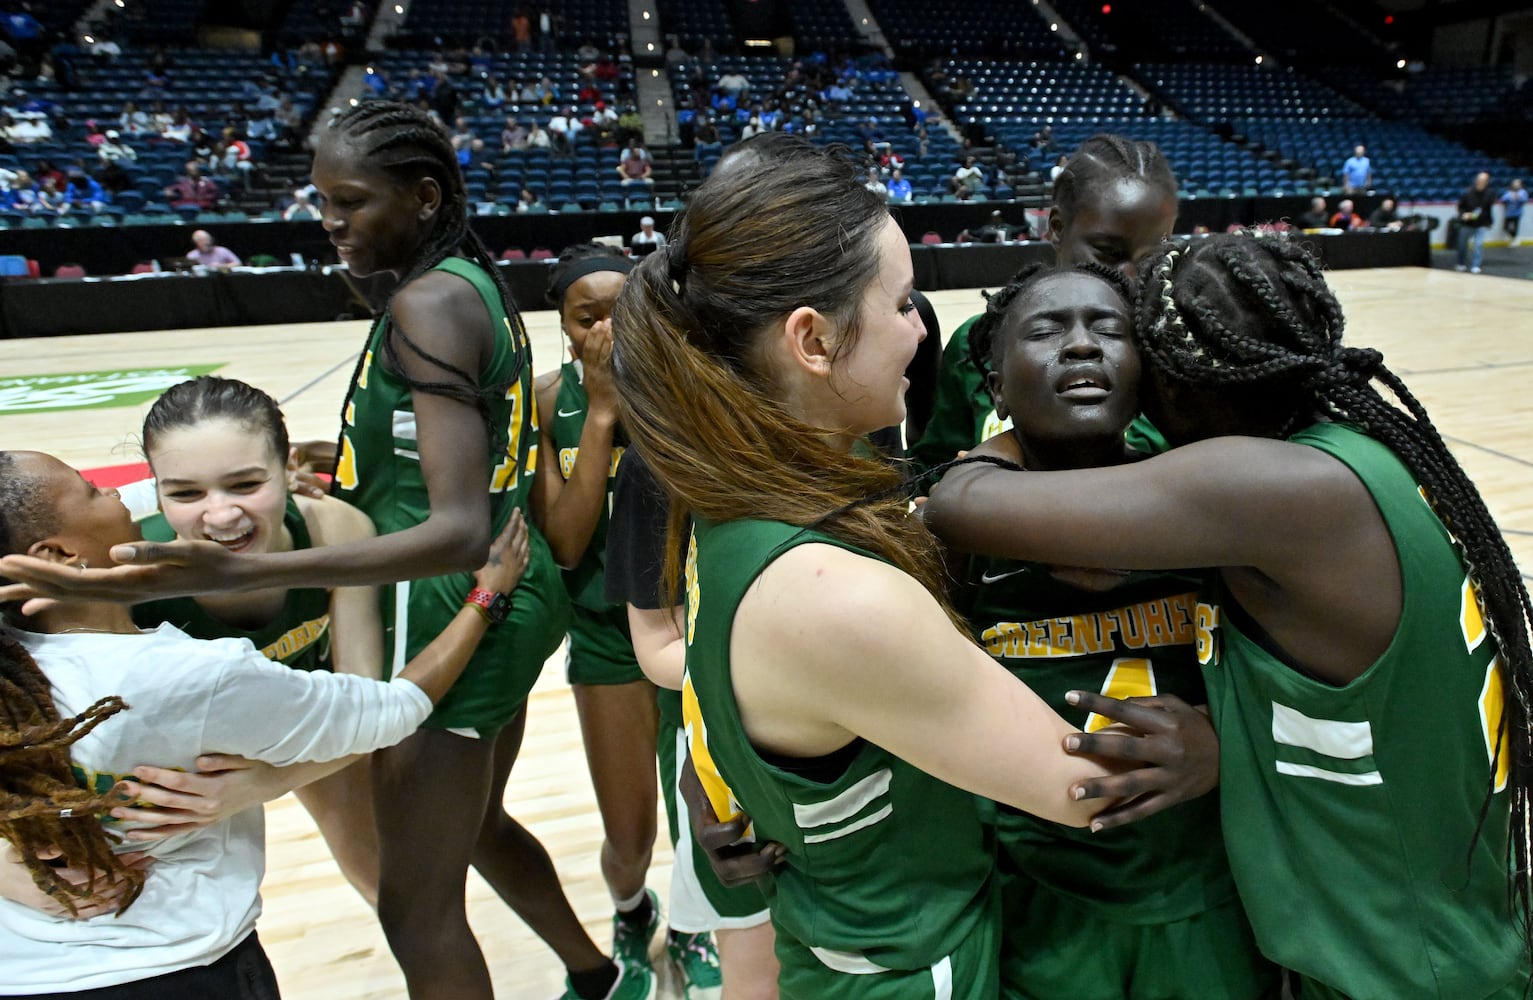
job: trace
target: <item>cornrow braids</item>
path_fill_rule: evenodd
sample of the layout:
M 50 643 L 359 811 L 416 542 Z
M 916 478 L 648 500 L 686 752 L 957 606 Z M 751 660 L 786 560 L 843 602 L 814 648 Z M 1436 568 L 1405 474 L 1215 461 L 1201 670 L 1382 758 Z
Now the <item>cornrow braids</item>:
M 531 350 L 521 314 L 490 250 L 469 226 L 469 205 L 461 170 L 448 135 L 421 110 L 398 102 L 369 100 L 334 117 L 326 128 L 353 146 L 369 166 L 387 174 L 401 184 L 411 184 L 427 176 L 436 181 L 443 198 L 429 230 L 396 287 L 395 294 L 448 257 L 460 253 L 475 261 L 493 278 L 511 327 L 516 363 L 508 380 L 494 385 L 478 386 L 477 377 L 425 351 L 397 325 L 383 343 L 383 363 L 412 390 L 445 396 L 473 406 L 484 420 L 494 452 L 504 446 L 505 428 L 495 426 L 490 403 L 518 382 Z M 405 375 L 399 354 L 400 343 L 414 355 L 454 377 L 441 380 L 416 380 Z M 342 425 L 366 357 L 365 349 L 358 360 L 342 410 Z
M 1035 262 L 1022 267 L 1000 291 L 988 296 L 985 313 L 971 326 L 969 333 L 969 362 L 984 376 L 995 370 L 999 352 L 1004 345 L 997 343 L 996 335 L 1009 309 L 1022 292 L 1038 280 L 1051 275 L 1073 271 L 1092 275 L 1111 285 L 1132 311 L 1135 300 L 1135 289 L 1121 271 L 1091 261 L 1072 266 L 1054 265 Z
M 1533 950 L 1533 910 L 1529 844 L 1525 832 L 1533 821 L 1533 747 L 1529 724 L 1533 703 L 1533 651 L 1528 634 L 1533 605 L 1509 548 L 1478 491 L 1446 445 L 1421 404 L 1376 351 L 1342 347 L 1344 323 L 1340 305 L 1326 285 L 1318 263 L 1296 243 L 1278 236 L 1237 233 L 1162 248 L 1149 267 L 1134 329 L 1143 359 L 1170 380 L 1210 388 L 1263 389 L 1291 405 L 1290 431 L 1296 422 L 1317 415 L 1353 424 L 1384 444 L 1405 464 L 1456 541 L 1481 600 L 1485 620 L 1504 660 L 1513 693 L 1502 729 L 1505 739 L 1491 764 L 1475 842 L 1487 819 L 1501 753 L 1509 754 L 1512 809 L 1509 851 L 1513 874 L 1510 888 L 1529 946 Z M 1399 403 L 1394 405 L 1374 385 L 1380 382 Z
M 119 909 L 126 910 L 141 893 L 146 873 L 126 865 L 114 851 L 97 815 L 111 806 L 111 793 L 99 795 L 75 783 L 67 749 L 106 719 L 129 707 L 116 695 L 100 699 L 79 715 L 61 720 L 45 677 L 28 651 L 11 635 L 0 631 L 0 837 L 14 845 L 36 886 L 74 916 L 80 905 L 103 901 L 106 890 L 124 882 L 128 884 Z M 38 855 L 56 849 L 65 864 L 91 872 L 83 886 L 70 882 Z
M 1086 139 L 1070 157 L 1054 184 L 1051 197 L 1052 204 L 1059 212 L 1064 225 L 1068 227 L 1080 204 L 1090 198 L 1097 187 L 1125 178 L 1137 178 L 1174 196 L 1178 188 L 1177 180 L 1167 160 L 1154 142 L 1131 140 L 1115 134 L 1101 133 Z

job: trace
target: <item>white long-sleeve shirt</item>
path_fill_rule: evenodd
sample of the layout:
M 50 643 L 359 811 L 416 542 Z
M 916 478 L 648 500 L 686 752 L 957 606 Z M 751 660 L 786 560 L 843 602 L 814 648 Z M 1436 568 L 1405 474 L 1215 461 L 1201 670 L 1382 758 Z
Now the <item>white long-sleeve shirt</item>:
M 103 696 L 120 695 L 130 708 L 106 720 L 70 749 L 75 768 L 91 786 L 103 791 L 141 764 L 195 769 L 195 759 L 204 752 L 232 753 L 278 765 L 332 759 L 395 744 L 417 728 L 433 707 L 423 692 L 406 679 L 383 683 L 349 675 L 294 670 L 266 659 L 245 639 L 195 640 L 169 624 L 138 635 L 83 633 L 45 635 L 14 632 L 48 677 L 61 718 L 76 715 Z M 154 859 L 142 895 L 125 913 L 80 920 L 53 917 L 0 898 L 0 995 L 74 991 L 139 980 L 215 961 L 250 933 L 260 909 L 259 886 L 264 870 L 264 814 L 258 806 L 215 825 L 152 843 L 147 849 Z M 124 842 L 118 850 L 141 850 L 145 845 Z

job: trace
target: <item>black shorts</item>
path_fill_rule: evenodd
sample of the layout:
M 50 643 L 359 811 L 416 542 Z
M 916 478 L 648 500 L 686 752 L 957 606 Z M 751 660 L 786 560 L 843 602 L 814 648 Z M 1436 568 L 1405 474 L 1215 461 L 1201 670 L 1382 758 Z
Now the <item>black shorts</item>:
M 129 983 L 73 992 L 29 995 L 32 1000 L 279 1000 L 278 984 L 272 967 L 253 930 L 246 938 L 219 959 L 208 965 L 189 968 Z

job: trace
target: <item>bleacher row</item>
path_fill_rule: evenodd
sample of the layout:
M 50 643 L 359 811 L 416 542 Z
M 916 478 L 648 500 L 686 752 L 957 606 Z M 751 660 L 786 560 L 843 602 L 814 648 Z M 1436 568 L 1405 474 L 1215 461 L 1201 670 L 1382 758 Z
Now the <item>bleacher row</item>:
M 898 52 L 1015 52 L 1015 59 L 958 55 L 939 60 L 927 79 L 954 131 L 934 122 L 919 139 L 907 124 L 911 98 L 892 71 L 864 73 L 846 102 L 818 107 L 817 138 L 862 149 L 870 140 L 899 154 L 919 200 L 951 200 L 950 177 L 966 152 L 992 167 L 977 199 L 1041 201 L 1050 165 L 1096 131 L 1111 130 L 1161 143 L 1181 182 L 1184 198 L 1327 193 L 1352 145 L 1365 143 L 1374 162 L 1375 186 L 1409 201 L 1453 199 L 1481 168 L 1501 183 L 1518 172 L 1514 165 L 1468 149 L 1421 126 L 1445 117 L 1495 116 L 1524 96 L 1507 69 L 1427 70 L 1397 82 L 1366 66 L 1256 64 L 1249 44 L 1208 15 L 1210 6 L 1263 51 L 1302 54 L 1291 17 L 1229 0 L 1175 0 L 1121 6 L 1076 0 L 1052 3 L 1094 56 L 1082 59 L 1034 3 L 969 0 L 937 15 L 923 0 L 871 0 L 870 8 Z M 561 0 L 548 4 L 557 35 L 555 49 L 510 53 L 512 0 L 441 0 L 411 5 L 407 29 L 490 42 L 454 80 L 469 127 L 485 146 L 464 169 L 470 196 L 485 211 L 508 211 L 525 187 L 555 211 L 598 211 L 629 207 L 641 200 L 615 176 L 617 153 L 587 129 L 567 156 L 539 149 L 501 152 L 499 136 L 506 117 L 544 123 L 572 103 L 587 117 L 595 102 L 570 100 L 582 83 L 571 47 L 585 41 L 626 43 L 628 10 L 623 0 Z M 283 72 L 253 55 L 178 50 L 166 103 L 183 104 L 195 115 L 217 116 L 239 99 L 243 80 L 275 71 L 308 111 L 325 98 L 333 77 L 321 64 Z M 693 49 L 705 43 L 721 52 L 701 69 L 708 86 L 730 71 L 747 76 L 753 97 L 779 91 L 794 61 L 782 56 L 730 55 L 738 40 L 723 0 L 661 0 L 660 26 Z M 150 143 L 133 166 L 135 189 L 124 193 L 103 222 L 229 220 L 235 213 L 169 212 L 156 197 L 184 163 L 184 149 Z M 116 65 L 88 68 L 85 89 L 48 94 L 71 120 L 114 121 L 123 103 L 143 94 L 144 53 L 129 52 Z M 843 4 L 791 0 L 785 6 L 801 44 L 856 51 L 858 32 Z M 673 148 L 655 148 L 657 205 L 664 207 L 705 174 L 716 152 L 693 157 L 685 127 Z M 1364 29 L 1343 4 L 1304 0 L 1299 5 L 1314 17 L 1304 34 L 1345 33 L 1357 53 L 1388 55 L 1388 39 Z M 506 81 L 549 79 L 561 90 L 558 101 L 490 106 L 477 98 L 486 75 Z M 77 131 L 0 164 L 47 156 L 64 165 L 92 153 Z M 425 70 L 435 52 L 399 50 L 374 58 L 395 81 Z M 601 81 L 599 99 L 611 105 L 634 92 L 632 63 L 621 61 L 619 79 Z M 683 67 L 670 73 L 683 127 L 697 123 Z M 725 145 L 737 139 L 752 111 L 749 105 L 715 116 Z M 156 14 L 182 9 L 181 0 L 151 0 Z M 1040 145 L 1033 138 L 1044 124 L 1054 127 L 1052 143 Z M 38 226 L 37 218 L 0 220 Z

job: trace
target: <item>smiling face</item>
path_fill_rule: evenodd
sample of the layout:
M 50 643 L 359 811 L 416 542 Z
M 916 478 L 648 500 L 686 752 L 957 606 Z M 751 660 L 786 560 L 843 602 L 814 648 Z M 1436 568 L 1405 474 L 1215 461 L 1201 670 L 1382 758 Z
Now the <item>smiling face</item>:
M 441 190 L 434 180 L 425 176 L 413 184 L 401 183 L 386 172 L 368 166 L 354 145 L 340 136 L 327 136 L 317 150 L 310 178 L 322 199 L 322 223 L 341 259 L 358 277 L 386 271 L 398 274 L 409 266 L 430 230 L 435 214 L 441 210 Z
M 902 422 L 905 416 L 905 393 L 910 384 L 903 374 L 927 333 L 910 297 L 913 286 L 913 269 L 908 244 L 902 230 L 891 217 L 885 220 L 878 239 L 880 267 L 876 275 L 863 292 L 856 339 L 849 350 L 843 350 L 835 357 L 829 384 L 839 398 L 840 420 L 852 433 L 863 434 Z
M 257 553 L 287 550 L 292 544 L 282 525 L 287 501 L 285 462 L 274 452 L 269 435 L 257 425 L 224 418 L 213 418 L 160 432 L 147 455 L 156 478 L 161 510 L 179 539 L 215 541 L 236 553 Z
M 1116 289 L 1100 278 L 1084 272 L 1066 271 L 1047 274 L 1035 280 L 1013 301 L 996 332 L 996 369 L 986 377 L 1000 416 L 1011 416 L 1028 468 L 1055 469 L 1101 464 L 1103 456 L 1122 452 L 1122 434 L 1138 410 L 1139 357 L 1133 343 L 1130 310 Z
M 1101 191 L 1080 198 L 1073 218 L 1066 220 L 1058 208 L 1051 209 L 1049 219 L 1049 237 L 1055 244 L 1060 264 L 1070 266 L 1092 261 L 1120 271 L 1133 278 L 1138 264 L 1169 237 L 1175 223 L 1177 204 L 1175 195 L 1135 177 L 1127 177 L 1109 183 Z

